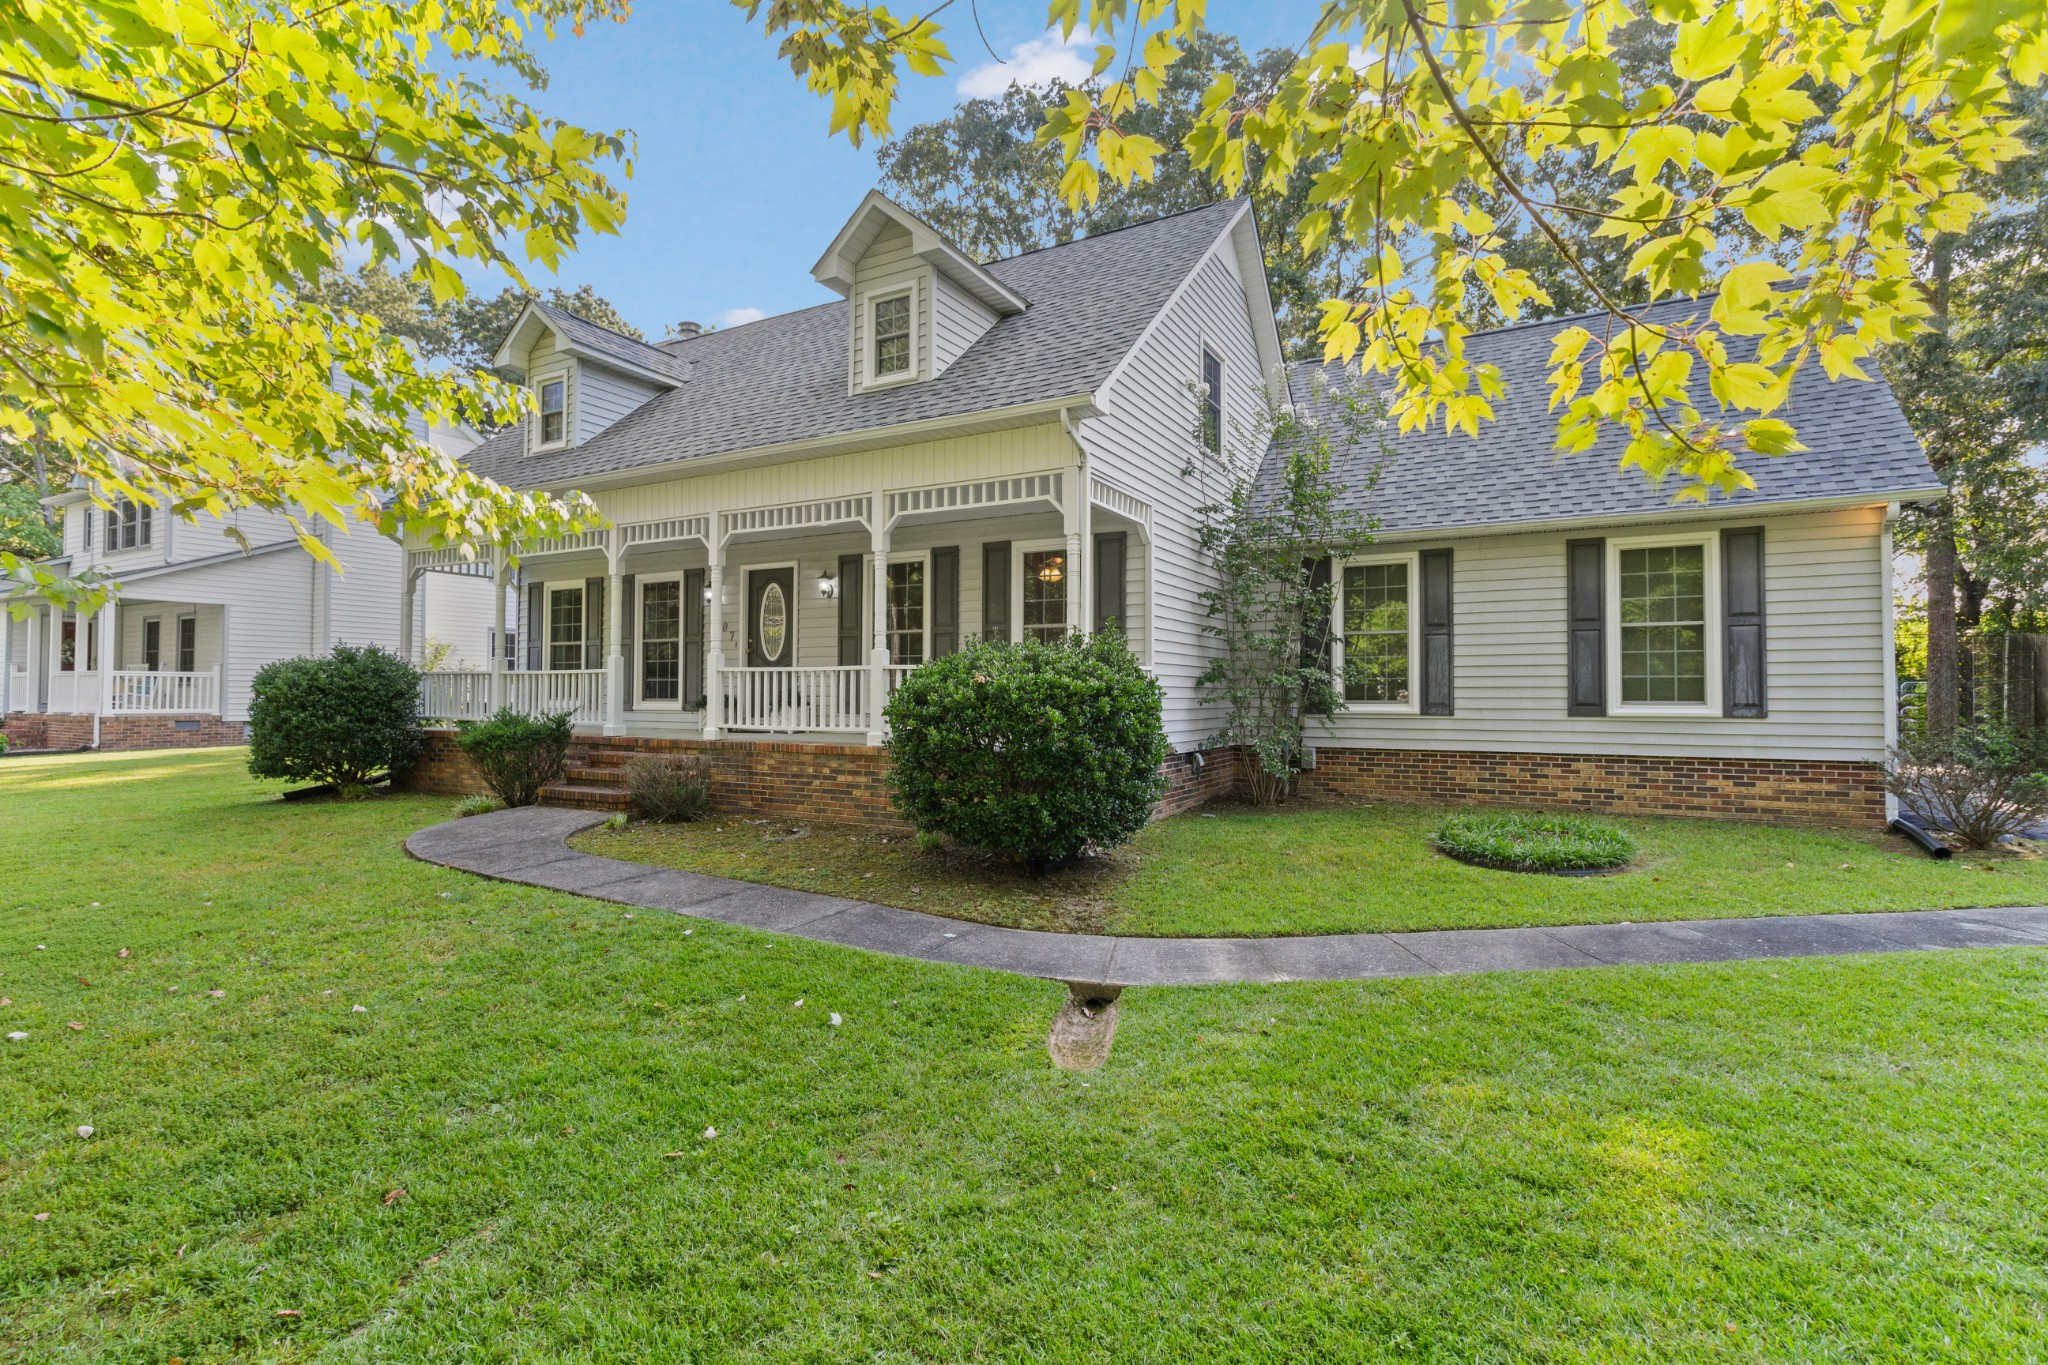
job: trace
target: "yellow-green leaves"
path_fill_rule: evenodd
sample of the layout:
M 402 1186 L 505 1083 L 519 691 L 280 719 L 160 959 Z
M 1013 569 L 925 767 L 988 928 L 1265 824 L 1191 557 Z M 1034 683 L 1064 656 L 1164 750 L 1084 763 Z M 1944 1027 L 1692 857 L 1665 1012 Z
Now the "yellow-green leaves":
M 463 292 L 462 261 L 520 276 L 524 263 L 557 261 L 583 232 L 614 230 L 625 202 L 601 168 L 629 156 L 624 135 L 584 131 L 543 117 L 479 77 L 476 59 L 537 76 L 527 41 L 561 23 L 624 13 L 624 0 L 438 0 L 422 5 L 298 6 L 275 0 L 56 0 L 17 7 L 0 30 L 0 66 L 11 78 L 0 108 L 0 429 L 61 444 L 96 486 L 179 514 L 274 508 L 309 538 L 312 524 L 413 525 L 455 542 L 507 544 L 577 524 L 588 506 L 509 492 L 478 479 L 410 435 L 409 418 L 440 422 L 516 410 L 517 396 L 490 378 L 428 371 L 371 320 L 303 301 L 301 285 L 338 264 L 352 240 L 380 259 L 409 261 L 440 299 Z M 16 574 L 36 592 L 65 592 L 61 577 Z

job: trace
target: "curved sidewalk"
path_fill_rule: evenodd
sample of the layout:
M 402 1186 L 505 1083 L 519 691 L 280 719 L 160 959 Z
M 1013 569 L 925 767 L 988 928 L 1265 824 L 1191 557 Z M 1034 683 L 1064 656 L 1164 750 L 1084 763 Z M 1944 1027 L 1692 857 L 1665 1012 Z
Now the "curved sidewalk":
M 1360 979 L 1578 967 L 1709 962 L 1932 949 L 2048 946 L 2048 907 L 1903 912 L 1267 938 L 1170 939 L 1061 934 L 987 926 L 853 900 L 609 859 L 569 849 L 566 838 L 607 818 L 588 811 L 528 807 L 451 821 L 419 831 L 407 839 L 407 852 L 420 860 L 501 880 L 933 962 L 962 964 L 1073 983 L 1133 986 Z

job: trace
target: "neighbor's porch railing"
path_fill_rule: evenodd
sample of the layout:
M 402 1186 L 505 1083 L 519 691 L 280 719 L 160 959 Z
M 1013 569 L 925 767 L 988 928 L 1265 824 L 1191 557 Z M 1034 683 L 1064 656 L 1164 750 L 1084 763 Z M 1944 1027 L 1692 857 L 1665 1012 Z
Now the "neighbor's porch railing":
M 491 673 L 476 671 L 435 671 L 421 674 L 419 712 L 427 720 L 482 720 L 491 713 Z
M 866 733 L 867 729 L 867 668 L 860 666 L 812 668 L 770 667 L 727 668 L 720 671 L 723 729 L 733 731 Z
M 211 670 L 182 672 L 130 670 L 117 670 L 111 674 L 108 714 L 220 714 L 220 669 Z

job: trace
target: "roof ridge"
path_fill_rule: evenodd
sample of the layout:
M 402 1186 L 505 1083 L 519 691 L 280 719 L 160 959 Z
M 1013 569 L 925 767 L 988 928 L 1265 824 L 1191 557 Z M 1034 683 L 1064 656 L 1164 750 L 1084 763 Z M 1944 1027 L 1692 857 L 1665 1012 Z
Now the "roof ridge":
M 1611 316 L 1611 310 L 1602 308 L 1515 323 L 1473 331 L 1467 334 L 1466 340 L 1497 336 L 1535 328 L 1568 325 L 1587 319 Z M 1640 305 L 1631 305 L 1645 310 L 1682 302 L 1703 303 L 1717 298 L 1720 291 L 1714 290 L 1703 294 L 1667 298 Z M 1312 359 L 1289 361 L 1289 369 L 1327 368 L 1331 364 L 1343 365 L 1348 362 Z
M 658 344 L 646 341 L 643 337 L 635 337 L 566 309 L 550 303 L 536 294 L 533 299 L 534 304 L 544 311 L 596 329 L 614 337 L 660 354 L 665 355 Z
M 1105 239 L 1120 233 L 1161 224 L 1178 218 L 1206 212 L 1224 205 L 1234 205 L 1249 202 L 1249 196 L 1240 195 L 1130 223 L 1020 252 L 983 263 L 987 267 L 999 265 L 1056 250 Z

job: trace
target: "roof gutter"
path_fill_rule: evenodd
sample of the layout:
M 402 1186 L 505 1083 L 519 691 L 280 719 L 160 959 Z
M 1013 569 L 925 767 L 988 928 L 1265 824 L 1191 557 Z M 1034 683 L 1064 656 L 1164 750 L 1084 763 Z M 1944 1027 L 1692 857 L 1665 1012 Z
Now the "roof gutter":
M 1532 521 L 1484 522 L 1375 532 L 1375 543 L 1529 534 L 1603 526 L 1680 523 L 1709 520 L 1724 521 L 1752 516 L 1774 516 L 1875 507 L 1886 508 L 1888 516 L 1895 516 L 1899 504 L 1934 501 L 1947 493 L 1946 488 L 1878 492 L 1809 499 L 1795 499 L 1764 503 L 1720 504 L 1628 513 L 1607 513 Z

